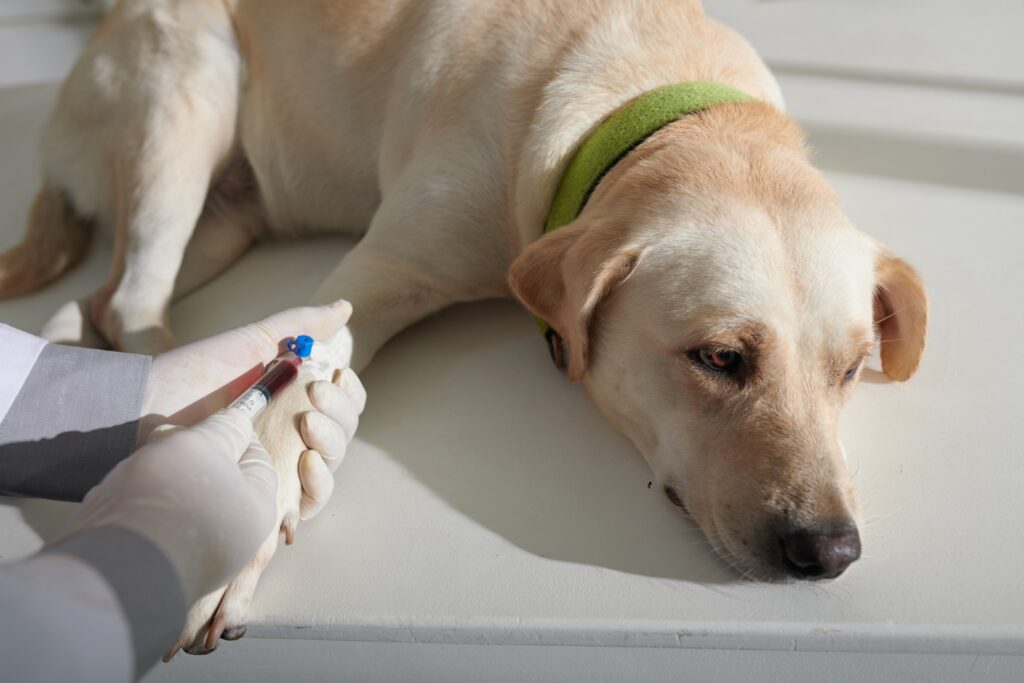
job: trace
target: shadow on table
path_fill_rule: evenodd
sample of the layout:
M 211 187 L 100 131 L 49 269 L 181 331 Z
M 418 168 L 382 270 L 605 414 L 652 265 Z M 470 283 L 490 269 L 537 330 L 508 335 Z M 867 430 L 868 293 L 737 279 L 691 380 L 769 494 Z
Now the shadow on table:
M 550 363 L 545 346 L 527 315 L 512 304 L 487 303 L 457 307 L 406 332 L 386 347 L 363 375 L 371 397 L 360 428 L 360 439 L 382 449 L 457 510 L 526 551 L 548 558 L 603 567 L 628 573 L 708 584 L 733 583 L 739 577 L 714 554 L 701 531 L 649 484 L 653 476 L 633 445 L 607 425 L 580 386 L 571 384 Z
M 87 491 L 100 482 L 121 459 L 122 455 L 117 447 L 111 448 L 110 444 L 123 444 L 126 438 L 134 439 L 136 426 L 132 423 L 87 432 L 73 431 L 63 432 L 52 437 L 33 441 L 0 445 L 0 505 L 17 509 L 23 520 L 43 542 L 55 540 L 59 535 L 67 531 L 68 521 L 77 506 L 72 501 L 80 501 Z M 16 409 L 8 416 L 18 420 L 26 419 L 24 415 L 16 413 Z M 87 452 L 94 455 L 83 456 Z
M 58 538 L 68 527 L 69 521 L 77 508 L 79 504 L 68 502 L 17 497 L 0 497 L 0 506 L 10 507 L 17 510 L 25 523 L 44 543 Z
M 550 364 L 545 346 L 526 314 L 512 304 L 488 303 L 458 307 L 422 324 L 393 340 L 363 376 L 370 391 L 370 405 L 360 427 L 360 439 L 384 450 L 449 505 L 519 547 L 538 556 L 636 574 L 709 585 L 738 582 L 738 577 L 711 549 L 702 532 L 664 499 L 657 487 L 648 487 L 653 475 L 632 445 L 605 422 L 579 385 L 573 385 Z M 67 522 L 68 506 L 27 499 L 6 498 L 3 503 L 19 508 L 24 520 L 44 540 L 52 539 Z

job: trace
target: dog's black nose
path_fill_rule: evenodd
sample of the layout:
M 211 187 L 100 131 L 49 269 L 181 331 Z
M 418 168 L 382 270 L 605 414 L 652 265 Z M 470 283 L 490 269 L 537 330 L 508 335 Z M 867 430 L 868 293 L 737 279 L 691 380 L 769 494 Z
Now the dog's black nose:
M 812 579 L 834 578 L 840 575 L 846 568 L 861 556 L 861 543 L 857 529 L 851 525 L 822 531 L 800 530 L 783 534 L 781 538 L 786 566 L 791 574 L 797 578 Z

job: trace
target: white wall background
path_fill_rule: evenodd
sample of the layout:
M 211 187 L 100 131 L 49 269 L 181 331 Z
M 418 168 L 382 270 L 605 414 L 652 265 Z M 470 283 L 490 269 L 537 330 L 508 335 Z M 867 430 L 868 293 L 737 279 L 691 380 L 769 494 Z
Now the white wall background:
M 60 80 L 81 50 L 92 31 L 103 6 L 103 0 L 0 0 L 0 88 Z
M 1024 2 L 1018 0 L 738 0 L 704 0 L 707 12 L 743 33 L 763 55 L 780 80 L 790 108 L 810 129 L 816 145 L 827 154 L 834 127 L 882 130 L 899 137 L 953 138 L 971 145 L 1024 148 L 1024 43 L 1017 35 L 1024 24 Z M 93 30 L 103 7 L 115 0 L 0 0 L 0 88 L 61 80 Z M 1014 191 L 1022 189 L 1002 173 L 984 178 Z
M 851 78 L 936 84 L 1024 95 L 1024 42 L 1017 38 L 1024 23 L 1024 3 L 1019 0 L 778 0 L 704 0 L 707 12 L 746 34 L 778 73 L 810 73 Z M 0 0 L 0 83 L 37 82 L 62 73 L 72 59 L 104 6 L 113 4 L 115 0 Z

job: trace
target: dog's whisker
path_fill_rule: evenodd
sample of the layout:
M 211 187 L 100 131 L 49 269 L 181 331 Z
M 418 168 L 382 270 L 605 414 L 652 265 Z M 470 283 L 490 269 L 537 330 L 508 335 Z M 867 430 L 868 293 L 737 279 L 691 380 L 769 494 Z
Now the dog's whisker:
M 875 524 L 879 522 L 886 521 L 890 521 L 896 518 L 894 515 L 874 515 L 865 518 L 863 523 L 866 525 L 870 525 Z
M 859 473 L 862 461 L 859 455 L 855 453 L 851 454 L 848 450 L 846 453 L 848 459 L 856 458 L 856 468 L 854 472 L 850 475 L 851 479 L 855 479 Z
M 913 303 L 908 303 L 885 316 L 875 321 L 875 325 L 878 325 L 884 322 L 908 309 L 917 304 Z

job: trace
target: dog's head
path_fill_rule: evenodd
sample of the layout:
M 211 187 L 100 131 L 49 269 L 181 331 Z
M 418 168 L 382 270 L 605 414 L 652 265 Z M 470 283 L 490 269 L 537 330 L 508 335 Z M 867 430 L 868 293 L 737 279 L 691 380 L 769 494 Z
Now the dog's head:
M 569 378 L 583 383 L 600 410 L 642 450 L 668 500 L 691 514 L 722 555 L 747 577 L 770 580 L 835 577 L 859 557 L 858 508 L 837 430 L 838 412 L 852 392 L 869 353 L 880 342 L 884 374 L 902 382 L 915 372 L 924 346 L 927 304 L 924 288 L 913 269 L 850 224 L 825 180 L 810 166 L 799 129 L 789 119 L 764 104 L 722 105 L 672 124 L 647 140 L 608 173 L 577 220 L 529 246 L 511 267 L 509 282 L 521 302 L 552 325 L 567 345 Z

